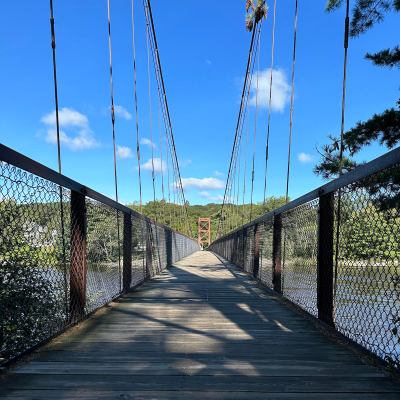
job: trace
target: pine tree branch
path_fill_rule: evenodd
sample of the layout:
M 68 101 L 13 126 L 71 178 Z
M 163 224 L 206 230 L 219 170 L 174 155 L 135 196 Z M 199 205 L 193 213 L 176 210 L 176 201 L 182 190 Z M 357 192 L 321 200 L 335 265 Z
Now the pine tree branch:
M 372 61 L 374 65 L 381 66 L 386 66 L 391 68 L 395 66 L 400 67 L 400 47 L 397 46 L 392 49 L 385 49 L 376 53 L 371 54 L 370 52 L 366 54 L 365 58 Z

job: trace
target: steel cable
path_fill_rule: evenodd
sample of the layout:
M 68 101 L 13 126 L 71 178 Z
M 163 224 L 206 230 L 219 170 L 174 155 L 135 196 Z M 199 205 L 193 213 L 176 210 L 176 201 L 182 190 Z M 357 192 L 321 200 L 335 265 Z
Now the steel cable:
M 56 129 L 57 145 L 58 167 L 58 171 L 61 175 L 62 171 L 61 153 L 60 132 L 59 112 L 58 89 L 56 54 L 56 46 L 55 25 L 53 5 L 53 1 L 50 0 L 50 17 L 51 39 L 52 55 L 53 77 L 55 107 Z M 69 310 L 68 299 L 67 265 L 66 260 L 65 228 L 64 221 L 63 187 L 59 185 L 60 209 L 60 225 L 62 241 L 62 263 L 64 279 L 64 287 L 65 307 L 66 319 L 68 319 Z
M 115 121 L 114 91 L 113 86 L 113 74 L 112 51 L 111 28 L 111 15 L 110 0 L 107 0 L 108 31 L 108 38 L 109 60 L 110 89 L 111 107 L 112 136 L 113 146 L 114 172 L 115 196 L 116 201 L 118 202 L 118 186 L 117 171 L 116 148 Z M 119 212 L 117 209 L 116 214 L 117 227 L 118 247 L 118 257 L 119 273 L 121 278 L 121 258 L 120 240 L 119 217 Z M 122 288 L 121 279 L 120 280 L 120 291 Z
M 137 87 L 137 77 L 136 56 L 135 33 L 135 25 L 134 0 L 131 0 L 131 16 L 132 38 L 133 61 L 134 95 L 135 112 L 136 120 L 136 151 L 138 174 L 139 196 L 139 209 L 142 213 L 142 193 L 141 170 L 140 143 L 139 128 L 138 106 Z
M 268 170 L 269 152 L 270 130 L 271 118 L 272 96 L 273 76 L 274 65 L 275 53 L 275 41 L 276 19 L 276 5 L 277 1 L 275 0 L 274 1 L 273 23 L 272 30 L 271 57 L 270 76 L 269 96 L 268 109 L 267 135 L 266 139 L 265 160 L 264 183 L 264 189 L 263 200 L 264 206 L 266 201 L 267 181 Z
M 294 30 L 293 47 L 292 66 L 291 87 L 290 110 L 289 134 L 288 147 L 287 171 L 286 182 L 286 189 L 285 200 L 287 204 L 289 197 L 289 183 L 290 177 L 291 157 L 292 137 L 293 123 L 294 101 L 295 79 L 296 50 L 297 40 L 298 15 L 298 0 L 295 0 L 295 9 Z

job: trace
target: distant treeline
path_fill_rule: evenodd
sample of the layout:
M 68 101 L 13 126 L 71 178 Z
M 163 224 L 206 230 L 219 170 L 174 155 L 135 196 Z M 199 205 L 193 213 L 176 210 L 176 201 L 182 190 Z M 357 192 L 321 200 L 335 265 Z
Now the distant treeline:
M 265 204 L 261 203 L 250 205 L 251 204 L 238 205 L 227 204 L 225 207 L 224 216 L 226 220 L 225 227 L 227 231 L 234 227 L 240 226 L 250 221 L 250 212 L 252 220 L 283 205 L 285 202 L 285 197 L 271 197 L 266 199 Z M 185 232 L 185 221 L 183 218 L 182 206 L 162 201 L 152 201 L 142 206 L 142 213 L 151 218 L 169 226 L 178 231 Z M 193 205 L 187 204 L 187 211 L 191 236 L 197 238 L 198 222 L 199 218 L 211 218 L 211 237 L 213 241 L 216 237 L 221 211 L 221 204 L 211 203 L 206 205 Z M 136 204 L 132 204 L 128 206 L 138 211 L 141 208 Z

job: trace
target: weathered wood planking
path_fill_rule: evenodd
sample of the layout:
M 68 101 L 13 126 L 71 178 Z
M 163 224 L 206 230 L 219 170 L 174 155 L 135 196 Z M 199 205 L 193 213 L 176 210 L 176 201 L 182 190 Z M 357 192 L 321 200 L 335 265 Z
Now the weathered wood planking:
M 233 266 L 226 267 L 211 253 L 199 252 L 183 260 L 137 290 L 130 293 L 104 311 L 97 313 L 77 327 L 60 336 L 34 354 L 33 360 L 19 365 L 2 378 L 0 393 L 1 399 L 181 399 L 296 399 L 391 400 L 400 398 L 400 385 L 373 367 L 365 364 L 353 353 L 324 336 L 313 324 L 278 301 L 273 294 L 262 289 L 246 275 Z

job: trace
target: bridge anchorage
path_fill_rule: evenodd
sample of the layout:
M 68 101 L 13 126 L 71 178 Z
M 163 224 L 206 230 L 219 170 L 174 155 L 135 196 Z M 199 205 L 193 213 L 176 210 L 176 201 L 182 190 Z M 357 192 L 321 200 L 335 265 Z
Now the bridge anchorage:
M 68 112 L 76 119 L 83 117 L 59 105 L 56 59 L 56 13 L 50 0 L 50 25 L 55 111 L 47 116 L 57 150 L 58 172 L 0 143 L 0 400 L 47 399 L 223 399 L 392 400 L 400 398 L 400 148 L 395 148 L 373 160 L 357 166 L 348 156 L 351 136 L 344 128 L 349 35 L 368 29 L 349 19 L 349 1 L 328 1 L 329 10 L 345 4 L 341 134 L 325 152 L 335 156 L 328 163 L 335 176 L 333 180 L 293 200 L 289 198 L 295 94 L 294 90 L 299 9 L 299 0 L 294 0 L 294 16 L 291 84 L 287 86 L 289 131 L 285 176 L 285 196 L 270 199 L 269 164 L 277 2 L 273 1 L 272 13 L 264 0 L 245 1 L 250 44 L 240 105 L 223 198 L 204 191 L 200 195 L 223 204 L 209 204 L 206 213 L 189 205 L 184 188 L 196 182 L 196 178 L 182 179 L 150 0 L 143 0 L 143 18 L 146 39 L 148 107 L 148 138 L 141 137 L 142 122 L 139 118 L 134 0 L 131 4 L 133 96 L 137 183 L 135 203 L 125 206 L 120 200 L 119 159 L 133 159 L 133 151 L 117 145 L 119 107 L 114 100 L 111 0 L 105 0 L 107 32 L 114 199 L 62 174 L 62 151 L 67 139 L 62 125 Z M 263 182 L 257 182 L 257 126 L 262 101 L 259 90 L 268 80 L 265 152 L 263 146 Z M 266 76 L 260 76 L 261 30 L 269 13 L 272 17 L 271 65 Z M 380 12 L 397 6 L 378 2 L 357 2 L 355 17 L 367 7 L 367 27 L 381 17 Z M 383 115 L 389 123 L 400 120 L 394 109 Z M 254 108 L 254 123 L 250 127 L 247 116 L 251 102 Z M 210 186 L 221 188 L 216 170 Z M 152 156 L 143 164 L 143 146 Z M 157 94 L 157 108 L 153 111 L 152 90 Z M 372 124 L 359 124 L 358 128 L 364 131 Z M 153 114 L 158 116 L 159 128 L 155 127 Z M 253 201 L 263 191 L 261 203 Z M 151 173 L 145 185 L 145 170 Z M 373 116 L 374 127 L 381 116 Z M 370 55 L 379 65 L 378 56 Z

